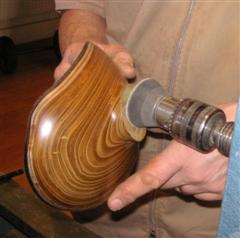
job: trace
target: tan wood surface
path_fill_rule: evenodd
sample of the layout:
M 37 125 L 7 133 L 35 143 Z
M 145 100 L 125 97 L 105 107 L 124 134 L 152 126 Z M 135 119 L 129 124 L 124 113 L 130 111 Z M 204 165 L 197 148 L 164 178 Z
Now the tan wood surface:
M 34 189 L 44 201 L 58 208 L 70 210 L 81 210 L 93 208 L 104 203 L 116 185 L 129 175 L 134 166 L 138 156 L 138 145 L 136 141 L 142 140 L 145 134 L 145 129 L 138 129 L 129 124 L 125 116 L 124 107 L 127 95 L 126 95 L 127 82 L 121 75 L 118 69 L 112 62 L 100 49 L 89 43 L 84 49 L 73 67 L 39 99 L 35 105 L 30 118 L 26 151 L 26 159 L 29 177 Z

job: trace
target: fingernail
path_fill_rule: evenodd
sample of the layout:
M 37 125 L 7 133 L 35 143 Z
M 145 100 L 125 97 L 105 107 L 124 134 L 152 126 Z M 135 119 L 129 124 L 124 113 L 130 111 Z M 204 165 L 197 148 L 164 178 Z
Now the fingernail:
M 114 199 L 111 201 L 110 202 L 109 206 L 112 211 L 116 211 L 120 210 L 123 206 L 123 204 L 121 200 L 117 198 L 115 199 Z

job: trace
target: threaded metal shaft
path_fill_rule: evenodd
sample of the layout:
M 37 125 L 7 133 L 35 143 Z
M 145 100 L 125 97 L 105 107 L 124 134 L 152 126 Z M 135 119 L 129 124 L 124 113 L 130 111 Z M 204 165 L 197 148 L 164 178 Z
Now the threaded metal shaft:
M 227 122 L 215 132 L 214 138 L 214 142 L 216 147 L 221 153 L 227 156 L 229 156 L 231 144 L 232 136 L 233 135 L 234 123 L 232 122 Z
M 230 149 L 233 130 L 234 124 L 233 122 L 226 122 L 226 117 L 224 113 L 221 109 L 215 107 L 196 100 L 190 99 L 186 99 L 178 100 L 172 97 L 168 97 L 164 96 L 166 97 L 157 105 L 156 109 L 157 121 L 162 129 L 164 129 L 175 139 L 200 151 L 205 152 L 209 152 L 216 148 L 224 155 L 229 156 Z M 167 128 L 166 127 L 166 119 L 163 114 L 166 114 L 168 119 Z M 168 103 L 172 100 L 174 103 Z M 166 104 L 165 101 L 169 102 Z M 166 105 L 169 107 L 167 109 Z
M 130 95 L 127 105 L 127 116 L 130 122 L 137 127 L 160 127 L 168 133 L 175 139 L 200 151 L 205 152 L 209 152 L 216 148 L 224 155 L 229 156 L 229 155 L 234 123 L 232 122 L 226 122 L 226 117 L 224 112 L 220 109 L 199 101 L 191 99 L 179 99 L 166 95 L 157 81 L 150 79 L 146 79 L 135 86 Z

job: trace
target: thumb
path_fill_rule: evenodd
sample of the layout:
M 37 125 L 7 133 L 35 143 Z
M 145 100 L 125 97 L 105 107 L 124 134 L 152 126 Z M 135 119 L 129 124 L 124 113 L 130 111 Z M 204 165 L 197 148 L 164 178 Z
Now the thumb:
M 71 65 L 72 64 L 69 64 L 63 57 L 63 60 L 61 62 L 56 68 L 54 72 L 54 78 L 57 82 L 64 74 L 64 73 L 68 71 Z
M 134 201 L 139 197 L 147 193 L 152 190 L 160 187 L 165 183 L 181 169 L 181 164 L 178 159 L 178 153 L 174 153 L 175 148 L 176 144 L 171 143 L 163 152 L 150 161 L 148 165 L 143 168 L 130 177 L 116 188 L 108 200 L 108 205 L 110 209 L 114 211 L 119 210 Z
M 54 72 L 54 78 L 55 80 L 59 80 L 69 69 L 72 65 L 80 53 L 82 49 L 84 44 L 82 43 L 76 43 L 69 46 L 64 53 L 61 63 L 57 66 Z

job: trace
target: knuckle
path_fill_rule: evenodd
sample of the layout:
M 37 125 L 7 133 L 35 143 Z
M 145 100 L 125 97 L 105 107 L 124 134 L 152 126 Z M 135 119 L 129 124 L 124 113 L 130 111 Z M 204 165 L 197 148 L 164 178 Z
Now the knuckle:
M 152 174 L 148 172 L 144 172 L 140 177 L 141 183 L 145 186 L 150 188 L 155 189 L 159 187 L 160 187 L 159 179 L 155 176 Z
M 126 46 L 125 48 L 123 45 L 119 44 L 113 44 L 111 45 L 113 49 L 114 48 L 117 52 L 122 51 L 126 51 L 127 52 Z
M 119 61 L 127 63 L 129 65 L 133 66 L 133 60 L 131 56 L 130 57 L 129 53 L 125 52 L 120 52 L 116 54 L 114 58 L 116 61 Z
M 133 193 L 128 187 L 124 186 L 123 186 L 119 188 L 119 191 L 120 193 L 123 197 L 125 201 L 129 202 L 133 202 L 135 199 L 135 197 Z
M 82 51 L 84 44 L 85 43 L 73 43 L 67 47 L 64 53 L 63 57 L 63 61 L 70 63 L 73 63 L 74 61 L 80 53 Z

